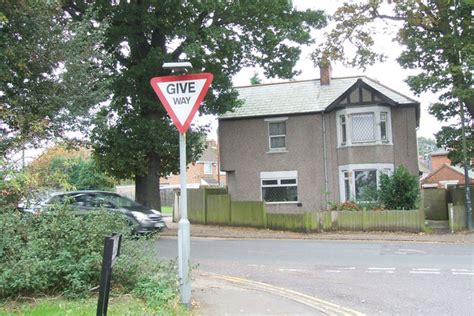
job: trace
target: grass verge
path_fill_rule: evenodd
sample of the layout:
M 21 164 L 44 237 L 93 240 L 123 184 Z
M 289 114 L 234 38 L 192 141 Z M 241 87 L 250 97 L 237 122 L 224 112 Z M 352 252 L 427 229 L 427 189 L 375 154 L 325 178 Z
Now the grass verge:
M 162 206 L 161 209 L 161 213 L 164 215 L 172 215 L 173 209 L 173 207 L 171 206 Z
M 0 316 L 13 315 L 27 315 L 32 316 L 55 315 L 95 315 L 97 307 L 97 297 L 77 300 L 69 300 L 62 298 L 38 298 L 27 301 L 26 300 L 10 301 L 5 303 L 0 310 Z M 154 315 L 157 313 L 150 310 L 142 300 L 136 298 L 131 295 L 122 295 L 109 298 L 109 304 L 108 309 L 109 315 Z

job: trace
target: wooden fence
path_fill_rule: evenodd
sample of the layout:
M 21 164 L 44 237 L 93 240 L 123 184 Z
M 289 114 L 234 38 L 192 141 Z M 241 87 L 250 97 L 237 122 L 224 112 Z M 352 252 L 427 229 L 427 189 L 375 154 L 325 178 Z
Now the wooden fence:
M 239 226 L 259 227 L 273 229 L 310 232 L 335 231 L 339 230 L 356 231 L 400 231 L 419 232 L 424 230 L 424 214 L 422 210 L 412 210 L 356 211 L 335 211 L 307 212 L 296 214 L 267 213 L 265 202 L 257 201 L 231 201 L 231 196 L 221 189 L 189 189 L 188 194 L 188 217 L 191 223 Z

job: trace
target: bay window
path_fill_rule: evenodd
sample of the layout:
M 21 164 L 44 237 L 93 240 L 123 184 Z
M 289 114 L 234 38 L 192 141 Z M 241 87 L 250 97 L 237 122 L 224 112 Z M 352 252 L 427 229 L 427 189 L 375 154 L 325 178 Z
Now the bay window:
M 340 189 L 340 198 L 341 202 L 348 201 L 369 201 L 373 200 L 375 192 L 379 187 L 381 174 L 391 174 L 394 168 L 393 164 L 386 164 L 376 163 L 374 164 L 354 164 L 341 166 L 339 167 Z
M 368 145 L 387 144 L 391 144 L 391 133 L 390 112 L 390 108 L 385 106 L 373 106 L 369 107 L 361 107 L 347 108 L 337 111 L 337 117 L 339 122 L 337 132 L 338 146 L 342 147 Z

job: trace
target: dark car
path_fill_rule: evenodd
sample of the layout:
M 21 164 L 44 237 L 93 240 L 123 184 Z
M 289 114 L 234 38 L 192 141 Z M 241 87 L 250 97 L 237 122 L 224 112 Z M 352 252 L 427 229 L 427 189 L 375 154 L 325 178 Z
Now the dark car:
M 45 203 L 44 208 L 57 203 L 70 205 L 75 211 L 76 215 L 85 215 L 89 212 L 94 210 L 105 209 L 121 213 L 129 222 L 133 226 L 136 233 L 149 233 L 163 230 L 166 226 L 161 213 L 148 207 L 142 205 L 130 199 L 115 193 L 102 191 L 71 191 L 73 192 L 57 193 Z

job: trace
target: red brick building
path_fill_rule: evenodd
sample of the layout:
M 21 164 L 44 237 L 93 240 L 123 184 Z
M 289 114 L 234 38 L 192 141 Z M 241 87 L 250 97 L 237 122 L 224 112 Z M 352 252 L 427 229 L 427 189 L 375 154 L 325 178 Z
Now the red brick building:
M 429 174 L 421 180 L 422 187 L 426 188 L 431 187 L 446 188 L 450 185 L 459 185 L 464 186 L 465 182 L 464 169 L 460 167 L 456 166 L 450 166 L 451 162 L 448 157 L 448 152 L 444 151 L 440 151 L 431 154 L 431 173 Z M 471 169 L 469 172 L 470 184 L 473 185 L 474 183 L 474 174 Z
M 188 165 L 187 174 L 187 181 L 188 187 L 213 186 L 225 186 L 226 182 L 226 177 L 225 173 L 219 171 L 218 150 L 217 144 L 215 140 L 209 140 L 207 143 L 207 147 L 197 162 Z M 160 183 L 161 187 L 179 187 L 180 181 L 179 175 L 172 175 L 160 179 Z

